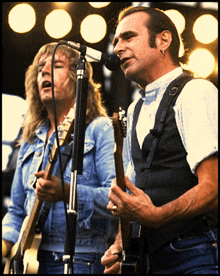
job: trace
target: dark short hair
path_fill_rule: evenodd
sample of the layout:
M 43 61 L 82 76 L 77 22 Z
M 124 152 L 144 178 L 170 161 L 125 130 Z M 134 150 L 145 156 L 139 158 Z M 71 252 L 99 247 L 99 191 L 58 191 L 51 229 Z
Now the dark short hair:
M 149 32 L 149 46 L 152 48 L 156 48 L 156 44 L 155 41 L 156 35 L 164 31 L 164 30 L 168 30 L 172 35 L 172 40 L 171 44 L 169 48 L 169 52 L 172 60 L 175 65 L 179 65 L 180 59 L 179 60 L 180 39 L 176 28 L 173 22 L 172 21 L 162 10 L 158 9 L 141 6 L 137 6 L 137 7 L 130 6 L 122 10 L 119 14 L 117 24 L 124 18 L 129 15 L 138 12 L 144 12 L 148 14 L 149 18 L 146 22 L 146 26 Z

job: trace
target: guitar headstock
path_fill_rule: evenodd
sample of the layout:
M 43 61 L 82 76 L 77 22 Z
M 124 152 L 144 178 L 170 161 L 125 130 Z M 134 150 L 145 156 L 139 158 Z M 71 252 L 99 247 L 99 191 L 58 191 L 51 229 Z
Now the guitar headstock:
M 126 137 L 127 121 L 127 119 L 125 115 L 125 111 L 120 108 L 119 107 L 119 112 L 117 112 L 113 113 L 113 115 L 112 119 L 114 131 L 115 141 L 117 145 L 123 145 L 123 138 Z
M 59 144 L 60 146 L 65 145 L 68 141 L 72 132 L 73 132 L 74 126 L 75 112 L 75 108 L 71 108 L 69 112 L 62 123 L 58 128 L 58 132 Z

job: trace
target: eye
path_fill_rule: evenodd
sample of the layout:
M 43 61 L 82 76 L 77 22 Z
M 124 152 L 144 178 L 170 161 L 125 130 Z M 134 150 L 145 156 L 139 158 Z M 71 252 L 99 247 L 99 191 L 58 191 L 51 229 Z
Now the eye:
M 135 34 L 133 33 L 128 33 L 125 38 L 127 40 L 128 40 L 135 36 Z
M 59 62 L 55 62 L 54 64 L 54 68 L 63 68 L 64 66 L 64 64 L 63 63 L 58 61 Z

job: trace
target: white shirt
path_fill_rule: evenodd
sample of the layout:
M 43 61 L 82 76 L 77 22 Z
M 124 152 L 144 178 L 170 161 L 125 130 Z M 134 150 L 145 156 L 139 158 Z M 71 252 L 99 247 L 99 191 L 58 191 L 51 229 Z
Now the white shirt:
M 193 79 L 186 84 L 178 97 L 174 107 L 176 123 L 183 144 L 187 153 L 187 161 L 193 173 L 194 173 L 197 166 L 202 160 L 218 151 L 218 141 L 217 132 L 218 126 L 217 122 L 218 96 L 218 90 L 211 82 L 201 79 Z M 149 132 L 149 130 L 153 128 L 155 120 L 155 116 L 161 100 L 166 89 L 170 82 L 177 78 L 184 71 L 179 67 L 146 86 L 145 95 L 141 97 L 144 101 L 139 116 L 136 128 L 138 141 L 141 148 L 144 139 Z M 133 169 L 133 164 L 131 156 L 131 131 L 134 108 L 138 100 L 138 99 L 129 106 L 127 115 L 128 121 L 127 137 L 128 155 L 130 160 L 126 174 L 134 181 Z

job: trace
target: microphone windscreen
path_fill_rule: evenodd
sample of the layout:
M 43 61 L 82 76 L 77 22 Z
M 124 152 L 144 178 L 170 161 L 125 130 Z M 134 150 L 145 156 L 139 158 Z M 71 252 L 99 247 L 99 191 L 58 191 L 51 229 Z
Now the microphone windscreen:
M 120 61 L 119 57 L 113 54 L 114 55 L 108 55 L 107 59 L 106 60 L 105 65 L 109 70 L 114 71 L 120 68 Z

